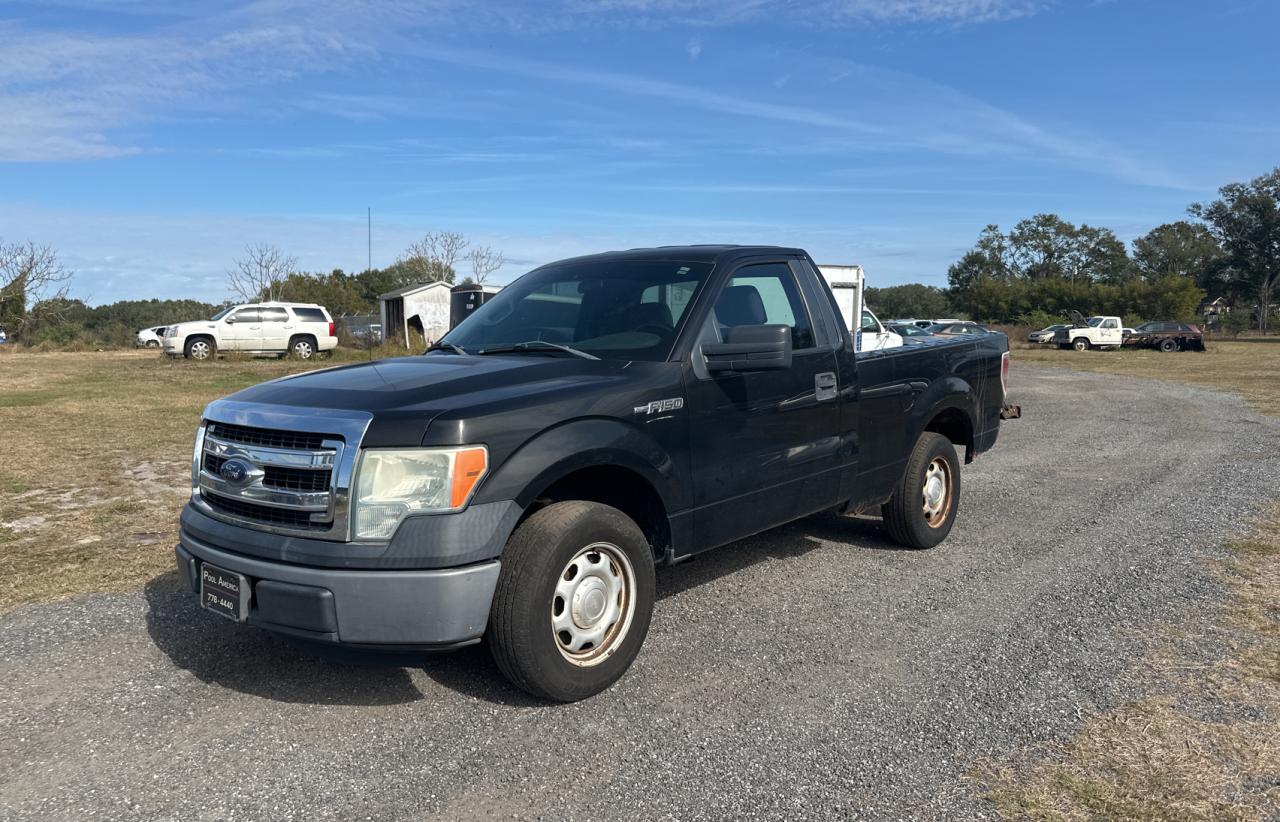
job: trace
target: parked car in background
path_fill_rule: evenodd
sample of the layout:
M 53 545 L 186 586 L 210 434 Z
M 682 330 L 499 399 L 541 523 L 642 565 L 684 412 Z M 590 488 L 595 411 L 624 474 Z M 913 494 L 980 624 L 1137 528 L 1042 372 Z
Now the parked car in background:
M 300 359 L 308 359 L 337 347 L 334 321 L 324 307 L 314 304 L 268 302 L 234 305 L 224 309 L 207 321 L 187 322 L 167 327 L 162 343 L 166 354 L 207 361 L 222 352 L 238 352 L 256 354 L 293 355 Z
M 958 335 L 987 334 L 992 333 L 987 327 L 973 322 L 961 321 L 942 323 L 936 323 L 923 329 L 931 334 L 949 336 Z
M 1204 336 L 1202 330 L 1196 325 L 1174 321 L 1154 321 L 1141 324 L 1123 339 L 1123 345 L 1133 347 L 1152 348 L 1165 352 L 1183 351 L 1190 350 L 1205 351 Z
M 888 330 L 902 337 L 904 344 L 918 344 L 930 339 L 934 339 L 934 335 L 928 331 L 912 323 L 903 323 L 895 321 L 887 325 Z
M 138 331 L 135 338 L 135 347 L 158 348 L 162 346 L 164 333 L 168 326 L 159 326 L 155 327 L 145 328 Z
M 1065 324 L 1055 324 L 1040 330 L 1032 332 L 1028 335 L 1028 341 L 1032 343 L 1041 344 L 1045 344 L 1053 342 L 1054 335 L 1059 331 L 1065 331 L 1070 327 Z
M 6 332 L 2 329 L 0 329 L 0 344 L 4 344 L 7 343 L 7 336 Z

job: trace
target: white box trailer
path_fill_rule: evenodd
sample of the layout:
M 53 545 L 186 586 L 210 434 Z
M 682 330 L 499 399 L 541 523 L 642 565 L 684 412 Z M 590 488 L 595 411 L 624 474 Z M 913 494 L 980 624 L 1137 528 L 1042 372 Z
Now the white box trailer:
M 865 307 L 863 299 L 865 276 L 862 266 L 856 265 L 818 265 L 820 272 L 832 290 L 846 327 L 854 337 L 856 351 L 901 347 L 904 343 L 901 336 L 886 329 L 870 310 Z

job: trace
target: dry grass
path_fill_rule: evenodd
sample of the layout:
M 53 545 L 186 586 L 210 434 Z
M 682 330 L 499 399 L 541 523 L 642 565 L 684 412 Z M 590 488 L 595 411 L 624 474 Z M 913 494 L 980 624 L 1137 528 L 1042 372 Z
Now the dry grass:
M 1280 338 L 1260 338 L 1255 340 L 1227 341 L 1209 341 L 1207 352 L 1184 352 L 1167 354 L 1152 350 L 1087 351 L 1061 350 L 1051 347 L 1017 347 L 1013 354 L 1014 367 L 1020 363 L 1043 364 L 1118 375 L 1160 379 L 1234 392 L 1242 396 L 1251 407 L 1262 413 L 1280 415 Z
M 1235 557 L 1216 568 L 1231 595 L 1221 607 L 1217 626 L 1206 637 L 1215 651 L 1208 660 L 1189 654 L 1179 631 L 1170 625 L 1138 673 L 1150 684 L 1163 694 L 1088 718 L 1073 738 L 1016 763 L 986 766 L 983 780 L 994 786 L 989 797 L 1002 817 L 1012 819 L 1079 820 L 1255 820 L 1280 818 L 1280 510 L 1278 506 L 1258 525 L 1257 534 L 1234 545 Z
M 0 568 L 0 612 L 28 603 L 79 593 L 131 589 L 171 566 L 178 514 L 189 492 L 190 447 L 201 409 L 211 400 L 270 378 L 333 364 L 329 361 L 305 363 L 288 360 L 223 359 L 209 364 L 170 360 L 157 353 L 116 351 L 93 353 L 0 353 Z M 366 352 L 353 352 L 337 359 L 364 359 Z

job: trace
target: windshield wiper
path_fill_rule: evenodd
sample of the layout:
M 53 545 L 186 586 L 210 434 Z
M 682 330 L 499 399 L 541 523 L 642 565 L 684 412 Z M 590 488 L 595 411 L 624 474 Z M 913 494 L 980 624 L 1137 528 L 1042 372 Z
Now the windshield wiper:
M 507 353 L 516 353 L 528 351 L 545 351 L 549 350 L 562 351 L 588 360 L 599 360 L 599 358 L 586 352 L 562 344 L 541 340 L 535 340 L 513 344 L 488 347 L 475 352 L 481 355 Z
M 469 352 L 465 351 L 462 347 L 453 343 L 443 342 L 437 342 L 430 346 L 423 354 L 433 351 L 441 350 L 464 356 L 470 356 Z

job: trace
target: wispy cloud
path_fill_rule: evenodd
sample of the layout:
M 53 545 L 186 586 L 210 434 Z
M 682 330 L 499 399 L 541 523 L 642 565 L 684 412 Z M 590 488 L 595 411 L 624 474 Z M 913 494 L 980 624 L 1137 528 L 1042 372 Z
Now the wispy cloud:
M 1030 14 L 1045 5 L 1037 0 L 829 0 L 801 7 L 786 0 L 564 0 L 532 4 L 509 0 L 479 4 L 463 0 L 373 2 L 354 0 L 270 0 L 218 4 L 193 13 L 148 0 L 52 0 L 44 6 L 65 10 L 71 25 L 47 31 L 14 21 L 0 24 L 0 103 L 8 121 L 0 136 L 0 162 L 107 158 L 146 150 L 145 140 L 119 133 L 167 115 L 205 108 L 224 98 L 377 59 L 406 35 L 483 30 L 551 30 L 587 26 L 713 26 L 766 20 L 773 24 L 856 25 L 889 22 L 986 22 Z M 404 110 L 398 101 L 380 95 L 313 98 L 315 105 L 331 104 L 327 112 L 354 120 L 392 116 Z M 83 11 L 105 11 L 139 21 L 125 33 L 87 33 L 74 25 Z M 702 55 L 703 39 L 695 35 L 685 47 L 691 60 Z M 749 114 L 752 110 L 723 99 L 719 107 Z M 823 126 L 829 118 L 808 117 L 812 125 Z

